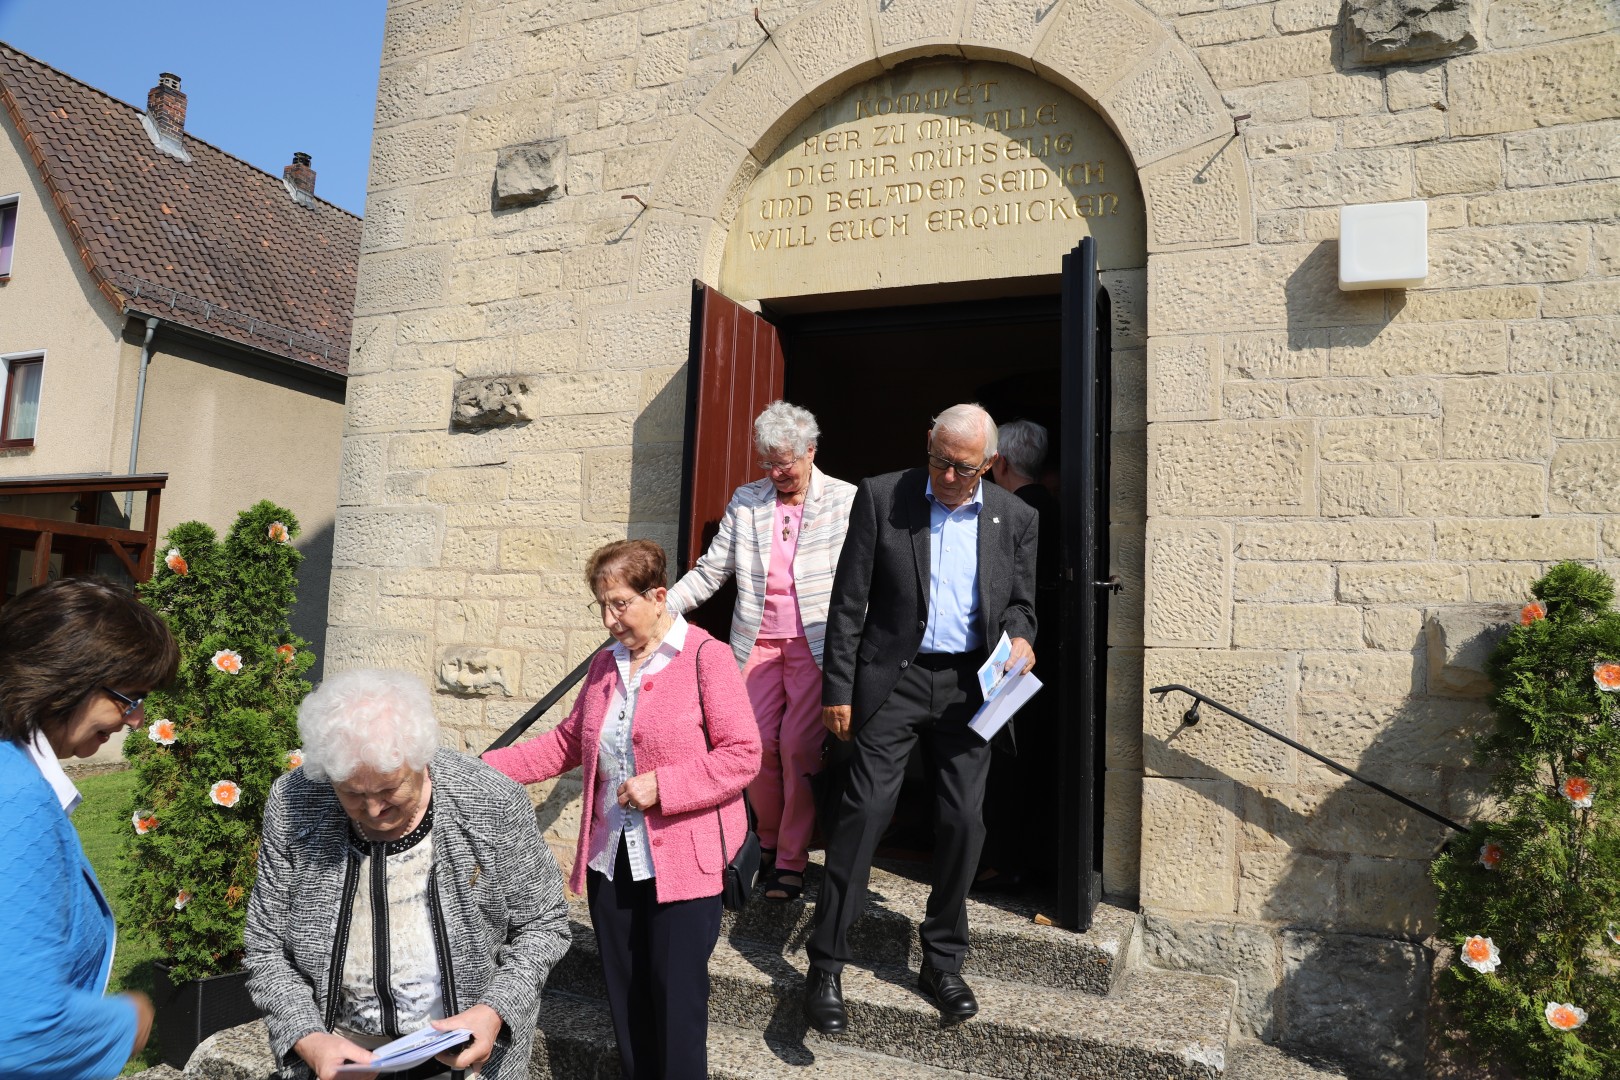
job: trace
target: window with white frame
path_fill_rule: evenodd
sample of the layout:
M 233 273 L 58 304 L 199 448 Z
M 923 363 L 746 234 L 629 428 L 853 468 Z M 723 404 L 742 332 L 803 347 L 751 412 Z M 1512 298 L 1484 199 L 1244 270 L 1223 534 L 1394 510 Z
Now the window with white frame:
M 9 277 L 12 272 L 18 205 L 18 195 L 0 196 L 0 279 Z
M 0 357 L 5 367 L 5 391 L 3 407 L 0 411 L 0 448 L 32 446 L 36 435 L 44 356 L 38 353 Z

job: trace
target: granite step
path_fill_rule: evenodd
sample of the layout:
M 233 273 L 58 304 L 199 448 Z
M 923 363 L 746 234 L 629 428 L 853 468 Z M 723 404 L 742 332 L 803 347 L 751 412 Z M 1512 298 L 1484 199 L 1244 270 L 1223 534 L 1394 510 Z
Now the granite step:
M 711 1022 L 708 1034 L 709 1077 L 713 1080 L 776 1080 L 789 1075 L 802 1080 L 977 1080 L 974 1075 L 871 1054 L 857 1048 L 828 1045 L 813 1046 L 753 1030 Z M 542 1002 L 540 1032 L 528 1075 L 530 1080 L 619 1080 L 619 1067 L 616 1044 L 606 1003 L 548 991 Z
M 1126 972 L 1105 996 L 980 974 L 974 957 L 966 973 L 982 1007 L 977 1018 L 962 1024 L 944 1025 L 934 1005 L 917 991 L 914 965 L 887 963 L 845 969 L 843 988 L 850 1015 L 850 1032 L 834 1039 L 808 1031 L 799 1010 L 807 962 L 803 953 L 733 934 L 722 938 L 711 960 L 710 1023 L 750 1030 L 811 1051 L 856 1050 L 937 1068 L 1016 1080 L 1203 1080 L 1225 1074 L 1228 1029 L 1236 990 L 1230 981 L 1205 975 L 1137 969 Z M 549 985 L 554 990 L 594 999 L 605 997 L 594 936 L 587 925 L 575 923 L 575 945 L 553 972 Z

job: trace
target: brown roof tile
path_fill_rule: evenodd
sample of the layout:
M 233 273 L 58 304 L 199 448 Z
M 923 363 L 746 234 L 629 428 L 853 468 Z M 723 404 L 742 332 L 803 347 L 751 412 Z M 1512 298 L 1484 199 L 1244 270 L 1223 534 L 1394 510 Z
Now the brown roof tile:
M 188 134 L 184 138 L 189 164 L 157 150 L 142 125 L 143 112 L 0 42 L 0 99 L 29 148 L 101 289 L 113 302 L 341 374 L 346 373 L 361 219 L 318 198 L 313 209 L 295 204 L 279 176 L 272 176 Z

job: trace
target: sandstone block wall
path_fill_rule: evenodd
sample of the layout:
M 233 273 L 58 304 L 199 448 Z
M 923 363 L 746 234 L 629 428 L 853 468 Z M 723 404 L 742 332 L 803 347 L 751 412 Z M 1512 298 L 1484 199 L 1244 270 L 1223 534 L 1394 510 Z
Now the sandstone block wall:
M 1105 797 L 1108 887 L 1141 895 L 1151 959 L 1238 976 L 1246 1030 L 1314 1046 L 1324 1041 L 1322 973 L 1351 964 L 1389 974 L 1357 991 L 1394 1009 L 1420 1008 L 1432 907 L 1425 867 L 1444 831 L 1207 709 L 1198 728 L 1180 726 L 1185 701 L 1154 702 L 1145 687 L 1185 682 L 1466 822 L 1479 812 L 1485 781 L 1470 739 L 1489 719 L 1469 679 L 1433 676 L 1430 624 L 1484 604 L 1514 602 L 1551 561 L 1577 557 L 1620 571 L 1620 413 L 1620 35 L 1612 8 L 1595 0 L 1474 0 L 1471 46 L 1440 59 L 1372 66 L 1346 54 L 1340 0 L 798 0 L 761 6 L 721 1 L 411 0 L 389 4 L 351 371 L 328 662 L 403 664 L 433 681 L 450 737 L 476 749 L 601 641 L 578 580 L 583 555 L 601 541 L 628 534 L 674 541 L 691 278 L 716 281 L 728 228 L 763 157 L 820 102 L 908 57 L 950 55 L 1022 65 L 1098 108 L 1134 158 L 1147 208 L 1147 275 L 1116 281 L 1115 567 L 1128 586 L 1113 612 Z M 1336 288 L 1338 208 L 1409 197 L 1429 200 L 1430 276 L 1420 289 L 1345 293 Z M 451 426 L 454 381 L 512 374 L 529 378 L 538 418 L 475 431 Z M 554 141 L 558 189 L 526 207 L 496 208 L 495 173 L 503 148 Z M 1367 1067 L 1397 1075 L 1419 1067 L 1423 1037 L 1402 1031 L 1351 1047 Z M 576 828 L 567 786 L 545 800 L 559 842 Z

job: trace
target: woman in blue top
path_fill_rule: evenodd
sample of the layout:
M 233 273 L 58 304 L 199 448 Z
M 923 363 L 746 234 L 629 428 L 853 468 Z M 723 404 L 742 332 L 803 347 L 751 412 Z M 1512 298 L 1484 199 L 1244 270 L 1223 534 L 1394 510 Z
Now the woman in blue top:
M 115 944 L 114 920 L 68 816 L 80 800 L 57 759 L 90 756 L 119 728 L 140 723 L 144 694 L 172 679 L 178 664 L 178 649 L 164 622 L 126 591 L 102 579 L 74 578 L 45 584 L 20 595 L 0 609 L 0 949 L 9 973 L 0 980 L 0 1075 L 11 1080 L 92 1080 L 117 1076 L 127 1060 L 145 1047 L 154 1010 L 143 994 L 105 995 Z

